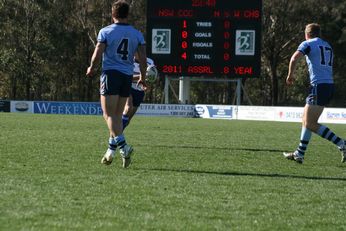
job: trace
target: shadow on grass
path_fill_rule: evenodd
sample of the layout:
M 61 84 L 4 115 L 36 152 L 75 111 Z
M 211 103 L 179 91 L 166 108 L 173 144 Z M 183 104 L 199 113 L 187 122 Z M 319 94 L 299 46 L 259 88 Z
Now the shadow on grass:
M 282 178 L 300 179 L 315 180 L 337 181 L 346 181 L 346 178 L 332 177 L 309 176 L 290 175 L 286 174 L 280 174 L 272 173 L 274 174 L 268 173 L 253 173 L 233 172 L 225 172 L 205 171 L 194 170 L 180 169 L 174 169 L 154 168 L 145 169 L 143 168 L 135 168 L 138 170 L 158 171 L 165 172 L 176 172 L 183 173 L 204 174 L 209 174 L 227 176 L 246 176 L 261 177 Z
M 171 149 L 175 148 L 188 149 L 202 149 L 221 150 L 234 150 L 243 151 L 262 152 L 276 152 L 280 153 L 285 152 L 288 150 L 276 149 L 271 149 L 261 148 L 263 149 L 255 148 L 246 148 L 228 147 L 223 147 L 205 146 L 196 146 L 178 145 L 173 146 L 171 145 L 144 145 L 138 144 L 135 146 L 140 146 L 147 147 L 149 146 L 155 148 L 160 148 Z

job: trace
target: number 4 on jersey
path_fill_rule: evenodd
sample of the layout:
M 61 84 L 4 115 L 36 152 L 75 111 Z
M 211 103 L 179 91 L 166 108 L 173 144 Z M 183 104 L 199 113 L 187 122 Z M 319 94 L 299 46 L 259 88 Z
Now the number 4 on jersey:
M 127 60 L 128 58 L 128 48 L 129 40 L 127 38 L 123 38 L 120 43 L 117 49 L 117 53 L 121 55 L 121 59 L 123 60 Z

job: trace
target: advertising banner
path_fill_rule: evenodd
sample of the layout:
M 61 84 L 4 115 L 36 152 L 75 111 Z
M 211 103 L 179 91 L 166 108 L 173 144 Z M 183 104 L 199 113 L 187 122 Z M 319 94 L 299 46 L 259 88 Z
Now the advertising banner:
M 237 106 L 236 109 L 237 115 L 237 119 L 242 120 L 257 120 L 270 121 L 274 121 L 276 116 L 276 109 L 273 107 L 252 106 Z
M 272 107 L 277 111 L 275 112 L 276 118 L 275 116 L 275 121 L 292 122 L 301 122 L 302 120 L 304 108 L 302 107 Z
M 195 117 L 204 118 L 232 119 L 233 119 L 233 106 L 225 105 L 195 105 Z
M 4 100 L 0 100 L 0 112 L 10 112 L 11 110 L 10 105 L 10 101 Z
M 325 108 L 321 116 L 319 121 L 321 122 L 330 123 L 339 123 L 346 124 L 346 109 L 344 108 Z
M 45 102 L 44 101 L 40 102 L 35 101 L 34 104 L 34 113 L 43 114 L 65 114 L 86 115 L 103 115 L 100 103 L 96 102 L 89 102 L 91 103 L 85 102 L 47 102 L 49 101 Z
M 194 115 L 194 110 L 195 106 L 193 105 L 173 104 L 141 104 L 136 114 L 136 115 L 155 116 L 165 116 L 186 117 L 193 117 Z
M 302 120 L 304 109 L 303 107 L 276 107 L 254 106 L 235 106 L 236 118 L 240 120 L 257 120 L 270 121 L 293 122 L 301 122 Z M 337 123 L 346 124 L 346 109 L 340 108 L 325 108 L 319 119 L 319 123 Z
M 246 120 L 269 121 L 292 122 L 302 122 L 304 107 L 281 107 L 259 106 L 245 106 L 223 105 L 205 105 L 199 104 L 195 105 L 175 104 L 141 104 L 136 114 L 136 115 L 147 116 L 162 116 L 185 117 L 207 118 L 216 119 L 231 119 Z M 82 115 L 101 115 L 103 114 L 101 106 L 99 102 L 62 102 L 40 101 L 14 101 L 0 100 L 0 112 L 34 113 L 43 114 L 59 114 Z M 319 123 L 333 123 L 346 124 L 346 108 L 325 108 L 319 119 Z
M 11 104 L 11 112 L 26 113 L 33 113 L 33 102 L 31 101 L 11 101 L 10 106 Z

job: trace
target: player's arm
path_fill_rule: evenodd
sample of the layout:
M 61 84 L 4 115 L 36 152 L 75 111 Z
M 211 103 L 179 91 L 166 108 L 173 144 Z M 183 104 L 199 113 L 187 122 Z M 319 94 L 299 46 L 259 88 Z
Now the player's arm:
M 93 53 L 91 60 L 90 65 L 87 70 L 86 75 L 88 76 L 92 76 L 94 73 L 97 67 L 97 66 L 101 59 L 101 57 L 105 49 L 106 45 L 107 44 L 103 43 L 98 42 Z
M 145 79 L 146 75 L 147 63 L 146 51 L 146 47 L 143 43 L 143 45 L 139 45 L 138 49 L 137 50 L 139 64 L 140 72 L 140 76 L 138 81 L 137 84 L 143 84 L 141 85 L 146 86 Z
M 288 75 L 286 79 L 286 84 L 288 85 L 292 85 L 295 79 L 294 74 L 294 72 L 296 68 L 298 62 L 300 58 L 301 58 L 305 55 L 300 51 L 296 51 L 291 57 L 289 64 L 288 73 Z

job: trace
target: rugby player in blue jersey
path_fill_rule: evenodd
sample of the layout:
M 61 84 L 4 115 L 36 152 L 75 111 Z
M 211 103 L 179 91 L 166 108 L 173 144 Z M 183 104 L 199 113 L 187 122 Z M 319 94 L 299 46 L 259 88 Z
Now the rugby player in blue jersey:
M 146 62 L 146 51 L 144 38 L 142 34 L 128 23 L 129 5 L 123 0 L 119 0 L 112 3 L 112 18 L 114 23 L 100 30 L 97 39 L 97 44 L 91 59 L 91 63 L 87 70 L 86 76 L 92 76 L 96 69 L 98 63 L 102 55 L 102 73 L 100 79 L 100 98 L 103 115 L 108 127 L 110 135 L 108 144 L 108 148 L 101 161 L 101 163 L 108 165 L 112 163 L 115 155 L 116 148 L 119 147 L 120 152 L 123 162 L 123 167 L 126 168 L 131 164 L 131 155 L 133 148 L 127 144 L 123 134 L 122 123 L 122 115 L 126 101 L 130 94 L 133 75 L 134 56 L 137 52 L 140 68 L 140 76 L 137 83 L 146 86 L 145 79 L 147 65 Z
M 303 163 L 304 159 L 304 155 L 313 132 L 326 139 L 332 142 L 338 147 L 342 154 L 341 162 L 346 162 L 346 145 L 345 140 L 339 137 L 327 127 L 318 123 L 318 120 L 324 108 L 331 100 L 334 92 L 333 71 L 333 50 L 329 43 L 320 38 L 321 30 L 319 25 L 315 23 L 306 25 L 305 31 L 305 38 L 306 40 L 301 43 L 298 48 L 292 56 L 290 60 L 288 74 L 286 81 L 287 85 L 293 85 L 295 78 L 294 73 L 298 60 L 305 56 L 308 67 L 310 79 L 310 92 L 306 100 L 302 121 L 302 127 L 299 145 L 295 151 L 291 153 L 282 153 L 287 159 L 294 160 L 299 163 Z

